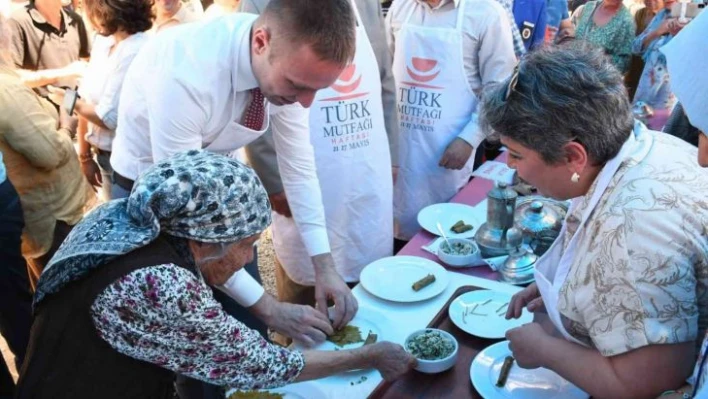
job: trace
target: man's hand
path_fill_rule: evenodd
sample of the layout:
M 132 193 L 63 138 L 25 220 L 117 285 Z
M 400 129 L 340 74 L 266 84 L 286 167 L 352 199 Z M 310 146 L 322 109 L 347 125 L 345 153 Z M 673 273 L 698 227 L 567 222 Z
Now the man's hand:
M 76 132 L 78 125 L 78 118 L 73 117 L 68 114 L 62 107 L 60 107 L 59 114 L 59 127 L 67 130 L 71 133 L 72 139 Z
M 286 217 L 293 217 L 284 191 L 278 193 L 269 195 L 269 199 L 271 204 L 272 209 L 277 213 Z
M 469 143 L 459 138 L 455 138 L 448 146 L 439 163 L 439 166 L 449 169 L 459 170 L 463 168 L 470 158 L 474 149 Z
M 544 355 L 554 339 L 537 323 L 529 323 L 522 326 L 507 331 L 506 337 L 509 341 L 509 347 L 512 352 L 514 358 L 520 367 L 527 369 L 534 369 L 540 367 L 545 367 L 545 359 Z
M 327 253 L 314 256 L 312 259 L 315 271 L 315 297 L 317 304 L 317 309 L 324 315 L 328 315 L 327 304 L 328 300 L 333 300 L 335 307 L 332 315 L 333 319 L 333 328 L 340 329 L 346 326 L 355 315 L 358 309 L 358 303 L 348 287 L 336 270 L 331 254 Z
M 399 171 L 399 167 L 397 166 L 393 166 L 392 169 L 393 184 L 395 185 L 397 181 Z
M 83 173 L 89 183 L 95 192 L 97 187 L 102 187 L 102 175 L 99 167 L 97 163 L 92 159 L 88 159 L 88 160 L 80 162 L 80 166 Z
M 327 336 L 333 334 L 334 331 L 327 318 L 321 313 L 309 306 L 298 305 L 279 302 L 266 293 L 249 310 L 267 325 L 274 330 L 308 346 L 312 346 L 319 343 L 323 342 Z

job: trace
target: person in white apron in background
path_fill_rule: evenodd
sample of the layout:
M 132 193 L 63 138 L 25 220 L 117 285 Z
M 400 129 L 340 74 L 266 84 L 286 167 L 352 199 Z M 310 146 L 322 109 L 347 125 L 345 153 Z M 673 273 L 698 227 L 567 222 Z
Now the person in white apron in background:
M 486 84 L 500 81 L 510 74 L 516 61 L 508 16 L 500 5 L 490 0 L 396 0 L 387 15 L 387 34 L 393 57 L 393 71 L 398 92 L 398 112 L 400 127 L 399 171 L 394 190 L 394 208 L 396 248 L 400 249 L 420 228 L 417 222 L 417 213 L 428 205 L 449 201 L 468 181 L 471 175 L 475 149 L 485 138 L 478 128 L 477 115 L 478 96 Z
M 704 168 L 708 167 L 708 113 L 708 99 L 705 94 L 708 90 L 708 76 L 704 73 L 708 68 L 708 52 L 695 50 L 705 45 L 705 41 L 708 36 L 708 13 L 703 11 L 667 45 L 660 50 L 666 57 L 668 71 L 671 77 L 672 90 L 684 108 L 690 124 L 699 131 L 698 146 L 698 164 Z M 695 364 L 693 373 L 689 379 L 687 386 L 668 392 L 664 395 L 666 399 L 708 398 L 708 334 L 706 334 Z
M 392 208 L 393 186 L 387 132 L 384 120 L 380 69 L 365 27 L 372 24 L 384 24 L 376 3 L 363 4 L 365 14 L 360 14 L 358 4 L 352 1 L 352 6 L 357 16 L 357 41 L 354 61 L 342 73 L 337 81 L 328 88 L 318 91 L 310 110 L 310 139 L 314 149 L 317 172 L 321 187 L 329 239 L 338 272 L 348 284 L 358 283 L 361 270 L 372 261 L 392 255 L 393 231 L 393 212 Z M 272 235 L 277 258 L 276 277 L 279 299 L 286 302 L 315 305 L 315 296 L 315 275 L 312 263 L 303 245 L 301 236 L 293 219 L 274 210 L 273 215 Z M 242 2 L 242 12 L 258 12 L 268 0 Z M 278 173 L 264 166 L 255 168 L 259 175 Z M 262 144 L 257 152 L 249 152 L 249 158 L 260 157 L 263 150 Z M 253 165 L 262 165 L 260 160 Z
M 708 175 L 695 163 L 696 149 L 672 136 L 648 130 L 643 124 L 634 121 L 621 74 L 599 47 L 577 43 L 567 46 L 550 46 L 528 54 L 508 80 L 486 92 L 480 108 L 480 119 L 486 131 L 495 131 L 509 151 L 509 164 L 523 180 L 536 187 L 541 195 L 572 202 L 559 237 L 536 264 L 535 282 L 512 298 L 506 318 L 519 317 L 524 307 L 536 314 L 535 322 L 507 331 L 506 337 L 518 365 L 523 368 L 548 368 L 596 398 L 648 398 L 681 386 L 692 371 L 697 346 L 708 325 L 708 239 L 704 233 L 708 217 L 704 194 L 708 191 Z

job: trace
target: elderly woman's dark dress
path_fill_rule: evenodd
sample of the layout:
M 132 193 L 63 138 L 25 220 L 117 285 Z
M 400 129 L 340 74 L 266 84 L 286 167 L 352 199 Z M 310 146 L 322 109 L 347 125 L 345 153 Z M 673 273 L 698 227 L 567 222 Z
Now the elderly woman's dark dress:
M 88 215 L 71 233 L 41 277 L 35 299 L 36 315 L 29 349 L 19 382 L 18 398 L 70 397 L 75 398 L 172 398 L 174 372 L 215 384 L 249 388 L 274 387 L 294 381 L 304 366 L 302 354 L 272 346 L 258 334 L 224 313 L 194 263 L 187 241 L 229 244 L 258 234 L 270 224 L 270 208 L 265 191 L 252 170 L 231 159 L 201 151 L 192 151 L 175 156 L 152 168 L 137 181 L 130 198 L 107 203 Z

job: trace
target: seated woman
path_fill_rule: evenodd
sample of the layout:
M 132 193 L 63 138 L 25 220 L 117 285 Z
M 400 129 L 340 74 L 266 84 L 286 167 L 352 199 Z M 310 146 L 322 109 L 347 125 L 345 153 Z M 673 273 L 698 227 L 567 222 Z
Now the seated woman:
M 708 322 L 708 240 L 705 233 L 708 216 L 705 194 L 708 190 L 708 175 L 695 163 L 696 149 L 674 137 L 649 130 L 634 121 L 621 75 L 599 48 L 574 45 L 543 49 L 524 58 L 511 78 L 486 92 L 480 110 L 484 128 L 496 132 L 509 150 L 509 165 L 517 170 L 519 177 L 538 188 L 540 193 L 560 200 L 573 200 L 559 238 L 537 264 L 536 282 L 514 297 L 506 317 L 519 317 L 523 306 L 535 311 L 545 308 L 545 316 L 552 328 L 545 329 L 541 323 L 531 323 L 506 333 L 513 353 L 521 368 L 548 367 L 596 398 L 647 398 L 681 386 L 694 366 L 696 348 Z
M 129 198 L 111 201 L 99 207 L 77 225 L 41 276 L 35 298 L 35 317 L 28 351 L 18 385 L 17 398 L 49 398 L 58 395 L 75 398 L 172 398 L 174 372 L 217 385 L 249 389 L 277 387 L 291 382 L 319 378 L 351 369 L 377 368 L 386 379 L 394 378 L 414 367 L 415 361 L 400 345 L 383 342 L 348 351 L 292 351 L 269 344 L 264 338 L 224 312 L 207 285 L 220 286 L 252 259 L 254 244 L 271 221 L 271 210 L 265 190 L 252 170 L 234 160 L 207 152 L 195 150 L 177 155 L 155 165 L 138 179 Z

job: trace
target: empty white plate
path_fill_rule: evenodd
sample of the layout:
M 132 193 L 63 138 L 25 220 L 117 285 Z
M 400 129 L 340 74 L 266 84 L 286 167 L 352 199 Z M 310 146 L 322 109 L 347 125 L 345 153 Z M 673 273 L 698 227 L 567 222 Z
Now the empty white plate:
M 380 259 L 366 266 L 360 274 L 360 283 L 370 293 L 382 299 L 398 302 L 414 302 L 429 299 L 438 295 L 445 290 L 449 282 L 448 272 L 442 266 L 428 259 L 412 256 L 394 256 Z M 434 282 L 418 291 L 413 290 L 412 285 L 429 274 L 433 274 L 435 278 Z
M 284 399 L 328 399 L 324 392 L 317 387 L 317 385 L 310 381 L 297 383 L 274 389 L 262 390 L 257 390 L 259 391 L 284 395 Z M 229 399 L 229 396 L 233 394 L 239 390 L 235 389 L 232 389 L 226 392 L 226 398 Z M 244 390 L 239 391 L 247 392 L 249 391 Z
M 533 321 L 533 315 L 524 309 L 519 319 L 505 320 L 506 309 L 511 301 L 511 295 L 491 290 L 476 290 L 459 295 L 450 305 L 448 311 L 450 318 L 457 327 L 472 335 L 484 338 L 493 339 L 504 338 L 507 331 Z
M 471 206 L 457 203 L 442 203 L 430 205 L 420 211 L 417 218 L 418 222 L 422 228 L 435 235 L 440 236 L 436 223 L 440 223 L 443 230 L 448 238 L 470 238 L 474 237 L 476 231 L 480 226 L 486 220 L 486 216 L 478 210 Z M 473 226 L 473 229 L 460 234 L 455 233 L 449 229 L 460 220 L 468 224 Z
M 590 396 L 552 371 L 544 368 L 539 368 L 531 370 L 522 369 L 514 362 L 504 386 L 500 388 L 496 384 L 505 358 L 511 355 L 508 341 L 503 341 L 488 347 L 476 355 L 470 367 L 470 376 L 472 383 L 479 394 L 486 399 L 586 399 Z

